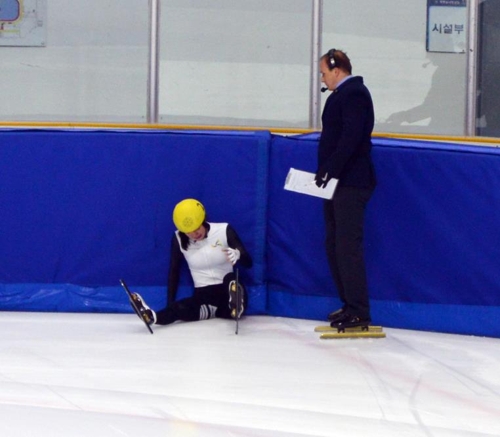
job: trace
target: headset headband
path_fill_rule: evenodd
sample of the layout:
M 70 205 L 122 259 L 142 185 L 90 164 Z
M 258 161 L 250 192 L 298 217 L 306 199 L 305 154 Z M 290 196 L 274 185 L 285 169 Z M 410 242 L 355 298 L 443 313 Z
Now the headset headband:
M 334 55 L 336 50 L 337 49 L 333 48 L 329 50 L 327 54 L 328 58 L 328 65 L 330 70 L 332 70 L 334 67 L 335 69 L 336 63 L 334 57 Z

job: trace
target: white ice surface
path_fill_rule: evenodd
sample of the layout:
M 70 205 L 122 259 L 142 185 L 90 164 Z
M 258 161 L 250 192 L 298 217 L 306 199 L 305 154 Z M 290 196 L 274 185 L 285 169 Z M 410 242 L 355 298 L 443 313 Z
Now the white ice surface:
M 321 322 L 260 316 L 247 317 L 241 321 L 239 335 L 235 335 L 233 321 L 213 320 L 156 327 L 154 335 L 150 334 L 134 314 L 85 314 L 19 313 L 1 312 L 0 317 L 0 437 L 117 436 L 150 437 L 163 436 L 216 437 L 353 436 L 371 437 L 412 436 L 433 437 L 500 436 L 500 340 L 476 337 L 387 329 L 385 339 L 320 340 L 313 328 Z

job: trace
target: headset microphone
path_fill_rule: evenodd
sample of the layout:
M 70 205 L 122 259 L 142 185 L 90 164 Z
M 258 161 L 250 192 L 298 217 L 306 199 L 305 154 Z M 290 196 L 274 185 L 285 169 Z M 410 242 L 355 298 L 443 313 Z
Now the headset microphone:
M 328 88 L 326 87 L 322 87 L 321 90 L 322 93 L 326 92 L 327 90 L 328 92 Z

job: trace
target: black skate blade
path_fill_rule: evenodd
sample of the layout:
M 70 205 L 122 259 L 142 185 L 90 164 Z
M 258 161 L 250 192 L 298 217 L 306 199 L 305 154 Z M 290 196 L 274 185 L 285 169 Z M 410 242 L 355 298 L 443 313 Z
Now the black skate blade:
M 144 323 L 147 328 L 152 335 L 153 331 L 151 327 L 144 318 L 140 312 L 140 311 L 135 302 L 133 294 L 128 288 L 124 281 L 120 278 L 120 283 L 124 289 L 127 294 L 129 298 L 130 303 L 133 309 L 137 315 Z

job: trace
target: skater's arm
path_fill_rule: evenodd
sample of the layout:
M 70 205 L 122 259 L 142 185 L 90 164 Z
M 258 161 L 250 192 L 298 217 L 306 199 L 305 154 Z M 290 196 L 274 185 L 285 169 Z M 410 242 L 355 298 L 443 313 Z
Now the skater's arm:
M 244 246 L 235 230 L 228 224 L 226 233 L 227 237 L 228 246 L 233 249 L 237 249 L 240 253 L 239 263 L 244 267 L 248 268 L 252 267 L 253 262 L 251 257 Z
M 181 264 L 183 257 L 180 248 L 178 240 L 175 234 L 174 234 L 171 241 L 170 260 L 169 270 L 168 277 L 168 283 L 167 306 L 171 305 L 175 301 L 180 277 Z

